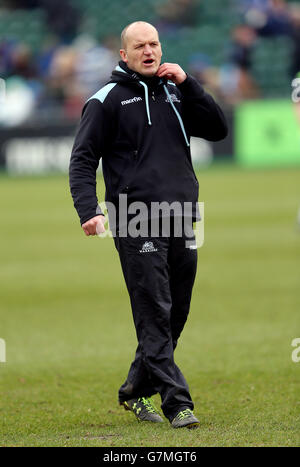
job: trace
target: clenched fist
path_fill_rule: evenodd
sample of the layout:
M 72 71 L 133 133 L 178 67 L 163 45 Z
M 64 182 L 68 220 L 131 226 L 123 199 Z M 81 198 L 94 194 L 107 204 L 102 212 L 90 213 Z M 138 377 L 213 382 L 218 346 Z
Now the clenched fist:
M 94 217 L 93 217 L 83 224 L 82 223 L 82 228 L 87 236 L 94 235 L 98 235 L 105 232 L 105 225 L 104 227 L 105 221 L 105 217 L 102 215 L 98 215 Z

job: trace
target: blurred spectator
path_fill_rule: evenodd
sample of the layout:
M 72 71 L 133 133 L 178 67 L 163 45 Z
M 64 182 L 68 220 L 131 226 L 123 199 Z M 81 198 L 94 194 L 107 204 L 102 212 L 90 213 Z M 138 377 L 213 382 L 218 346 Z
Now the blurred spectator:
M 10 71 L 9 75 L 17 75 L 24 78 L 28 80 L 30 79 L 37 78 L 37 72 L 33 57 L 32 52 L 29 46 L 22 43 L 14 45 L 16 46 L 11 49 L 10 62 Z
M 55 52 L 51 61 L 49 69 L 49 75 L 46 80 L 48 88 L 48 93 L 53 103 L 59 104 L 63 104 L 67 96 L 68 88 L 72 86 L 74 78 L 74 73 L 76 62 L 76 53 L 75 49 L 71 46 L 67 46 L 61 45 Z
M 94 93 L 107 82 L 113 69 L 116 65 L 119 59 L 117 55 L 104 44 L 99 44 L 93 37 L 85 35 L 81 35 L 73 43 L 74 48 L 76 49 L 77 57 L 75 68 L 75 78 L 81 91 L 81 94 L 86 98 L 90 96 Z M 111 38 L 106 42 L 110 45 Z
M 300 4 L 291 4 L 289 10 L 291 21 L 292 26 L 291 31 L 291 38 L 293 42 L 293 51 L 291 59 L 291 63 L 290 72 L 292 78 L 296 77 L 296 74 L 300 72 Z
M 242 24 L 235 27 L 232 32 L 232 40 L 229 48 L 228 61 L 232 64 L 246 71 L 250 70 L 252 63 L 252 53 L 256 38 L 256 34 L 254 30 L 250 27 Z
M 43 78 L 45 78 L 48 76 L 51 63 L 56 52 L 60 46 L 59 38 L 57 36 L 48 34 L 45 38 L 42 44 L 40 49 L 35 58 L 39 75 Z
M 93 94 L 106 83 L 110 75 L 118 60 L 118 56 L 107 47 L 98 43 L 92 36 L 82 35 L 77 37 L 75 41 L 68 45 L 49 43 L 49 47 L 45 49 L 39 60 L 40 68 L 43 74 L 43 81 L 46 86 L 46 91 L 39 105 L 44 107 L 53 108 L 61 106 L 63 115 L 69 118 L 74 119 L 78 118 L 85 100 Z
M 4 114 L 2 109 L 2 118 L 6 125 L 10 125 L 22 123 L 30 114 L 34 109 L 38 100 L 42 94 L 43 88 L 40 82 L 36 66 L 32 52 L 28 45 L 14 41 L 8 41 L 0 44 L 0 73 L 6 82 L 6 113 Z
M 213 66 L 209 57 L 205 54 L 199 53 L 195 53 L 190 56 L 189 61 L 188 70 L 205 88 L 216 100 L 223 99 L 220 83 L 219 69 Z
M 78 10 L 71 4 L 69 0 L 40 0 L 40 7 L 44 8 L 46 12 L 47 22 L 50 29 L 55 34 L 59 37 L 61 41 L 65 43 L 69 43 L 75 38 L 78 31 L 78 27 L 80 23 L 80 15 Z
M 197 20 L 197 2 L 194 0 L 168 0 L 162 4 L 158 3 L 157 9 L 157 13 L 158 19 L 154 26 L 160 31 L 160 34 L 169 34 L 176 33 L 180 28 L 185 27 L 189 27 L 196 26 Z
M 243 0 L 241 2 L 244 12 L 245 22 L 251 27 L 261 36 L 268 37 L 272 36 L 289 34 L 291 29 L 291 24 L 288 10 L 288 6 L 284 0 Z
M 248 99 L 257 98 L 259 95 L 259 90 L 250 73 L 241 67 L 233 63 L 227 63 L 218 68 L 219 67 L 213 67 L 208 57 L 202 54 L 194 54 L 191 58 L 189 66 L 190 73 L 198 79 L 208 92 L 212 94 L 217 101 L 221 101 L 229 106 L 233 106 L 243 100 Z
M 247 25 L 242 24 L 235 27 L 232 32 L 232 39 L 229 48 L 227 62 L 221 69 L 222 92 L 229 103 L 234 104 L 244 99 L 251 99 L 259 96 L 259 90 L 251 73 L 252 63 L 252 54 L 256 39 L 256 34 L 254 30 Z
M 34 110 L 35 106 L 35 97 L 34 92 L 23 78 L 16 76 L 12 76 L 6 80 L 6 90 L 5 105 L 0 107 L 0 125 L 11 126 L 19 125 L 25 122 L 30 116 Z
M 0 74 L 1 78 L 6 78 L 11 74 L 12 64 L 12 51 L 16 44 L 16 40 L 3 40 L 0 44 Z
M 0 71 L 1 77 L 6 78 L 13 75 L 18 75 L 28 79 L 35 77 L 37 77 L 37 73 L 35 61 L 31 50 L 29 46 L 23 43 L 19 42 L 15 40 L 8 40 L 0 43 Z
M 251 74 L 244 69 L 229 63 L 224 65 L 220 69 L 220 85 L 224 101 L 229 104 L 233 106 L 244 100 L 251 99 L 255 99 L 260 97 L 260 92 L 257 84 Z

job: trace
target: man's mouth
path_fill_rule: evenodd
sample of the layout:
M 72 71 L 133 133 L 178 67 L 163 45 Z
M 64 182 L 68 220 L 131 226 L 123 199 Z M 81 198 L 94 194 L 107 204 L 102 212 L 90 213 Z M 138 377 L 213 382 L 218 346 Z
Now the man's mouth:
M 143 61 L 143 64 L 147 66 L 149 66 L 153 64 L 154 62 L 154 60 L 152 59 L 147 59 Z

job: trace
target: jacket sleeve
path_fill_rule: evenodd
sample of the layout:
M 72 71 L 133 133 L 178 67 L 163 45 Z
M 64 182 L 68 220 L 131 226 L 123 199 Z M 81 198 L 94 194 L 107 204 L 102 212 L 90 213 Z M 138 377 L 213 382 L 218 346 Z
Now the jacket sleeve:
M 96 172 L 99 164 L 105 131 L 104 126 L 104 112 L 102 103 L 96 99 L 92 99 L 86 103 L 83 109 L 80 123 L 76 135 L 71 155 L 69 170 L 69 177 L 70 189 L 75 207 L 79 216 L 81 225 L 93 217 L 102 213 L 98 204 L 96 192 Z
M 187 132 L 192 136 L 200 137 L 212 141 L 218 141 L 224 139 L 228 133 L 228 129 L 224 114 L 219 106 L 210 95 L 206 93 L 200 83 L 195 78 L 188 74 L 185 81 L 177 86 L 181 93 L 183 104 L 182 111 L 183 119 Z

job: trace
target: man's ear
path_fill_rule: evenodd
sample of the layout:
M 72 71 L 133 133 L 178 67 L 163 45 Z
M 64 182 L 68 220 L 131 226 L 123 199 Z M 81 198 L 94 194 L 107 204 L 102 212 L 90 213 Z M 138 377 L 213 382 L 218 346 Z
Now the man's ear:
M 128 60 L 127 58 L 127 55 L 125 49 L 120 49 L 120 55 L 122 59 L 126 64 Z

